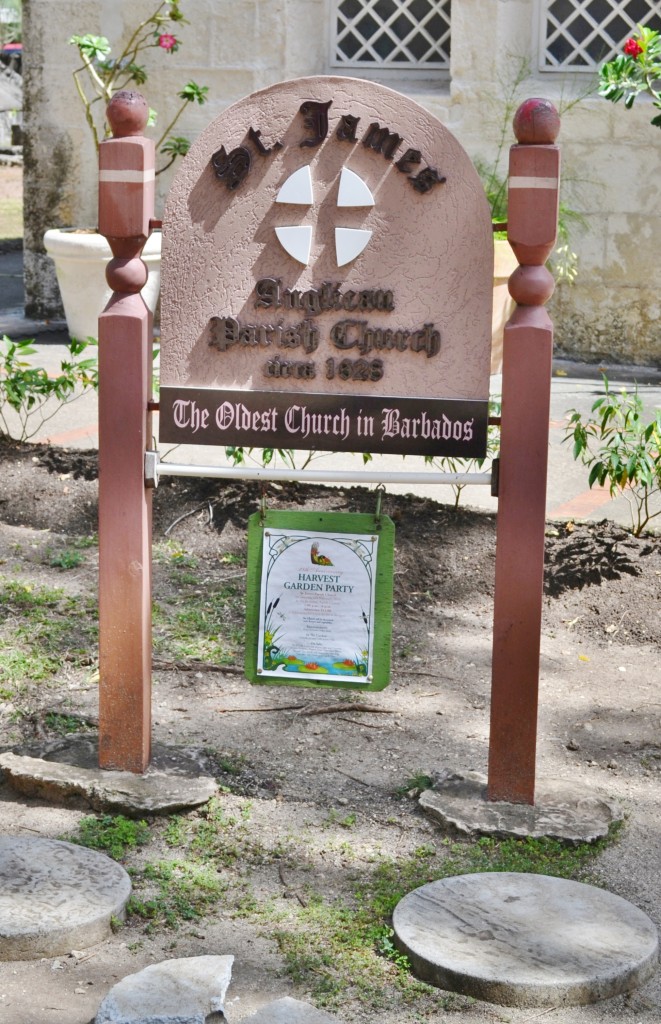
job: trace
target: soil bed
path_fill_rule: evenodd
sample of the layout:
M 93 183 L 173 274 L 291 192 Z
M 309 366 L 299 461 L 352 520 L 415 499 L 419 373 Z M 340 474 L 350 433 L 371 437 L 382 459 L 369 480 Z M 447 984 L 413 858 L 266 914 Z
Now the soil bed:
M 324 1005 L 348 1024 L 396 1019 L 398 1024 L 533 1020 L 532 1012 L 496 1007 L 429 989 L 404 987 L 389 953 L 386 923 L 371 941 L 379 956 L 354 961 L 350 985 L 341 967 L 315 952 L 315 926 L 333 934 L 340 908 L 360 909 L 360 884 L 372 886 L 396 863 L 398 876 L 419 885 L 448 857 L 475 866 L 475 846 L 442 834 L 412 799 L 424 775 L 487 769 L 495 516 L 411 496 L 384 495 L 382 508 L 396 523 L 395 591 L 392 683 L 380 694 L 359 694 L 280 687 L 251 687 L 242 677 L 246 523 L 261 501 L 260 486 L 203 480 L 168 480 L 154 494 L 154 739 L 201 750 L 224 788 L 216 811 L 151 824 L 151 840 L 124 856 L 144 897 L 146 864 L 152 887 L 163 882 L 153 865 L 195 855 L 207 871 L 211 862 L 199 839 L 213 831 L 213 861 L 227 886 L 221 899 L 174 922 L 135 914 L 110 940 L 85 953 L 34 963 L 0 964 L 0 997 L 7 1024 L 87 1024 L 114 980 L 166 957 L 233 953 L 237 957 L 227 1019 L 236 1021 L 270 999 L 289 994 Z M 657 536 L 638 539 L 606 521 L 587 524 L 549 523 L 542 642 L 538 773 L 598 786 L 624 803 L 630 815 L 620 837 L 590 864 L 590 879 L 642 907 L 658 925 L 661 919 L 661 814 L 658 801 L 661 742 L 658 668 L 661 643 L 661 544 Z M 95 453 L 0 443 L 0 750 L 21 749 L 79 727 L 93 729 L 97 713 L 96 636 L 97 494 Z M 0 830 L 14 835 L 70 836 L 87 811 L 18 799 L 0 784 Z M 661 981 L 658 976 L 633 994 L 591 1007 L 554 1009 L 544 1015 L 549 1022 L 658 1022 L 661 1017 Z M 376 498 L 370 489 L 270 485 L 266 498 L 269 508 L 373 512 Z M 297 937 L 307 932 L 310 949 L 303 950 Z

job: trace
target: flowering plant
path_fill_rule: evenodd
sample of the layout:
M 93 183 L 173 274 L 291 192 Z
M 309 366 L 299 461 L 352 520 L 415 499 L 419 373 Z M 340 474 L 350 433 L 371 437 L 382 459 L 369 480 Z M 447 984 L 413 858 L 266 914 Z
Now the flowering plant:
M 638 26 L 636 35 L 626 40 L 622 53 L 599 69 L 600 81 L 599 94 L 612 102 L 617 102 L 624 97 L 625 108 L 631 108 L 637 95 L 644 91 L 651 95 L 654 107 L 661 110 L 661 33 L 642 26 Z M 661 113 L 652 118 L 651 123 L 661 129 Z
M 117 58 L 110 57 L 111 46 L 107 38 L 89 34 L 72 36 L 69 42 L 78 49 L 82 64 L 73 73 L 76 88 L 85 109 L 85 116 L 91 131 L 97 151 L 100 139 L 109 137 L 111 132 L 103 117 L 108 103 L 115 92 L 131 85 L 142 86 L 147 79 L 147 69 L 137 61 L 143 51 L 154 48 L 169 54 L 176 52 L 181 45 L 173 30 L 180 24 L 188 24 L 180 8 L 181 0 L 161 0 L 152 14 L 137 25 Z M 189 139 L 172 134 L 174 127 L 189 103 L 205 104 L 209 88 L 190 81 L 177 94 L 182 103 L 173 119 L 169 123 L 156 142 L 156 149 L 168 160 L 156 173 L 166 170 L 178 157 L 186 154 L 190 146 Z M 156 111 L 150 110 L 149 125 L 156 124 Z

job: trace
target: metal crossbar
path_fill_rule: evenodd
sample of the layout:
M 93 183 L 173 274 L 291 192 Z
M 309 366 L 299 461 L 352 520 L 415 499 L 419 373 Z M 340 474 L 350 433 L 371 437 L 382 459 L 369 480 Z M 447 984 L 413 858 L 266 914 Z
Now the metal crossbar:
M 171 463 L 160 460 L 157 452 L 147 451 L 145 458 L 145 478 L 148 486 L 157 486 L 160 476 L 200 477 L 262 481 L 281 481 L 311 483 L 381 483 L 469 485 L 493 486 L 493 476 L 492 472 L 478 473 L 410 472 L 387 472 L 376 470 L 314 470 L 264 468 L 240 466 L 228 467 Z

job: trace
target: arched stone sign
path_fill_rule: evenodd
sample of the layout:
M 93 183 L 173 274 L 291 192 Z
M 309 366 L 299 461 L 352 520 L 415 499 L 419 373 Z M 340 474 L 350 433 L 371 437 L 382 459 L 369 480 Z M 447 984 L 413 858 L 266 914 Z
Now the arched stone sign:
M 480 457 L 486 453 L 493 259 L 490 213 L 479 178 L 461 145 L 439 121 L 411 99 L 374 83 L 336 77 L 317 77 L 278 84 L 242 100 L 225 111 L 202 133 L 183 163 L 169 194 L 164 220 L 162 282 L 160 440 L 166 442 Z

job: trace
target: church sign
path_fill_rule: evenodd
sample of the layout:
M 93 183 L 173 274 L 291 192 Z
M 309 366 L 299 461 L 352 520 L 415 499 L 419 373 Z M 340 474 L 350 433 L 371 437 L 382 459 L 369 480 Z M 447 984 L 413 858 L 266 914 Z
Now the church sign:
M 412 100 L 374 83 L 343 78 L 321 77 L 282 83 L 250 96 L 226 110 L 199 136 L 170 190 L 164 221 L 160 415 L 160 442 L 476 457 L 486 451 L 493 256 L 490 215 L 480 181 L 465 152 L 440 122 Z

